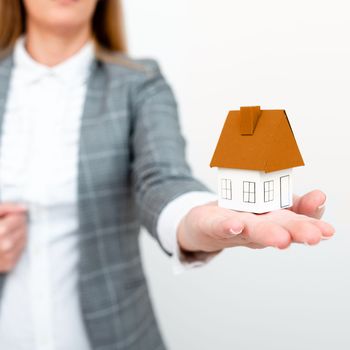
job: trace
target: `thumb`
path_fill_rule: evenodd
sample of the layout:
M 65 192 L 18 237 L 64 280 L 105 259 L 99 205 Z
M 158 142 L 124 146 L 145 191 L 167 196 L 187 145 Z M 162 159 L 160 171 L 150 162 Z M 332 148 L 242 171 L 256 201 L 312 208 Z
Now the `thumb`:
M 217 208 L 203 217 L 203 228 L 210 236 L 214 236 L 218 238 L 226 239 L 241 234 L 245 226 L 241 219 L 227 212 L 227 209 Z
M 295 196 L 294 201 L 293 207 L 290 209 L 298 214 L 306 215 L 313 218 L 320 219 L 325 209 L 326 195 L 322 192 L 318 190 L 314 190 L 306 194 L 301 197 Z
M 25 212 L 28 210 L 26 206 L 22 204 L 16 203 L 1 203 L 0 206 L 0 216 L 1 216 L 12 213 L 18 213 Z

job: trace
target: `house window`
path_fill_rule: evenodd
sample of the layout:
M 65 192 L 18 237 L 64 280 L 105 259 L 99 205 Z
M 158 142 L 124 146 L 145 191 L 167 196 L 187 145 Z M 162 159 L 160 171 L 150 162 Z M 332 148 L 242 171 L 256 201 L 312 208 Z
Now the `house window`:
M 274 181 L 272 180 L 270 181 L 268 181 L 264 182 L 264 202 L 270 202 L 274 200 Z
M 232 184 L 231 180 L 227 179 L 221 179 L 221 195 L 222 199 L 232 200 Z
M 256 201 L 256 186 L 255 182 L 251 182 L 245 181 L 243 183 L 243 202 L 248 203 L 255 203 Z

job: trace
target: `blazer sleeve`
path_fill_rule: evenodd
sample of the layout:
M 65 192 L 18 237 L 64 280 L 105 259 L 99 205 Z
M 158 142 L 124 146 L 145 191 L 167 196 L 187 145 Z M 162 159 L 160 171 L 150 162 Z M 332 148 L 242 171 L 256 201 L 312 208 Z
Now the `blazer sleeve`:
M 133 121 L 131 138 L 133 159 L 132 164 L 133 181 L 135 197 L 142 225 L 159 241 L 157 233 L 157 222 L 162 209 L 170 202 L 184 193 L 192 191 L 209 191 L 207 187 L 193 177 L 190 168 L 185 159 L 185 141 L 181 133 L 179 123 L 177 105 L 172 91 L 162 74 L 157 63 L 149 59 L 145 63 L 147 69 L 141 82 L 133 90 Z

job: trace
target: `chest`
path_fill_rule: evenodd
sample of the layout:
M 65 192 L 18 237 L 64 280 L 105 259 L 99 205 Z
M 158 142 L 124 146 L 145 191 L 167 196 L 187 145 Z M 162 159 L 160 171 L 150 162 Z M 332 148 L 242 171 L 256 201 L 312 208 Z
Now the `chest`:
M 54 76 L 46 76 L 37 81 L 24 83 L 14 71 L 3 116 L 0 152 L 1 188 L 2 200 L 30 202 L 43 205 L 52 205 L 76 202 L 77 192 L 77 171 L 80 128 L 86 92 L 86 82 L 68 88 Z

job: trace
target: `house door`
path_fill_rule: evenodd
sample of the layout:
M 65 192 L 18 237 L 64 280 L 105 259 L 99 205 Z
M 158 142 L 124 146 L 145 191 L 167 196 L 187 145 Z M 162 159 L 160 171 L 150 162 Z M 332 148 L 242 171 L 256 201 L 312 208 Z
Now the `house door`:
M 290 176 L 288 175 L 284 176 L 283 175 L 280 179 L 280 204 L 281 208 L 289 207 L 290 205 Z

